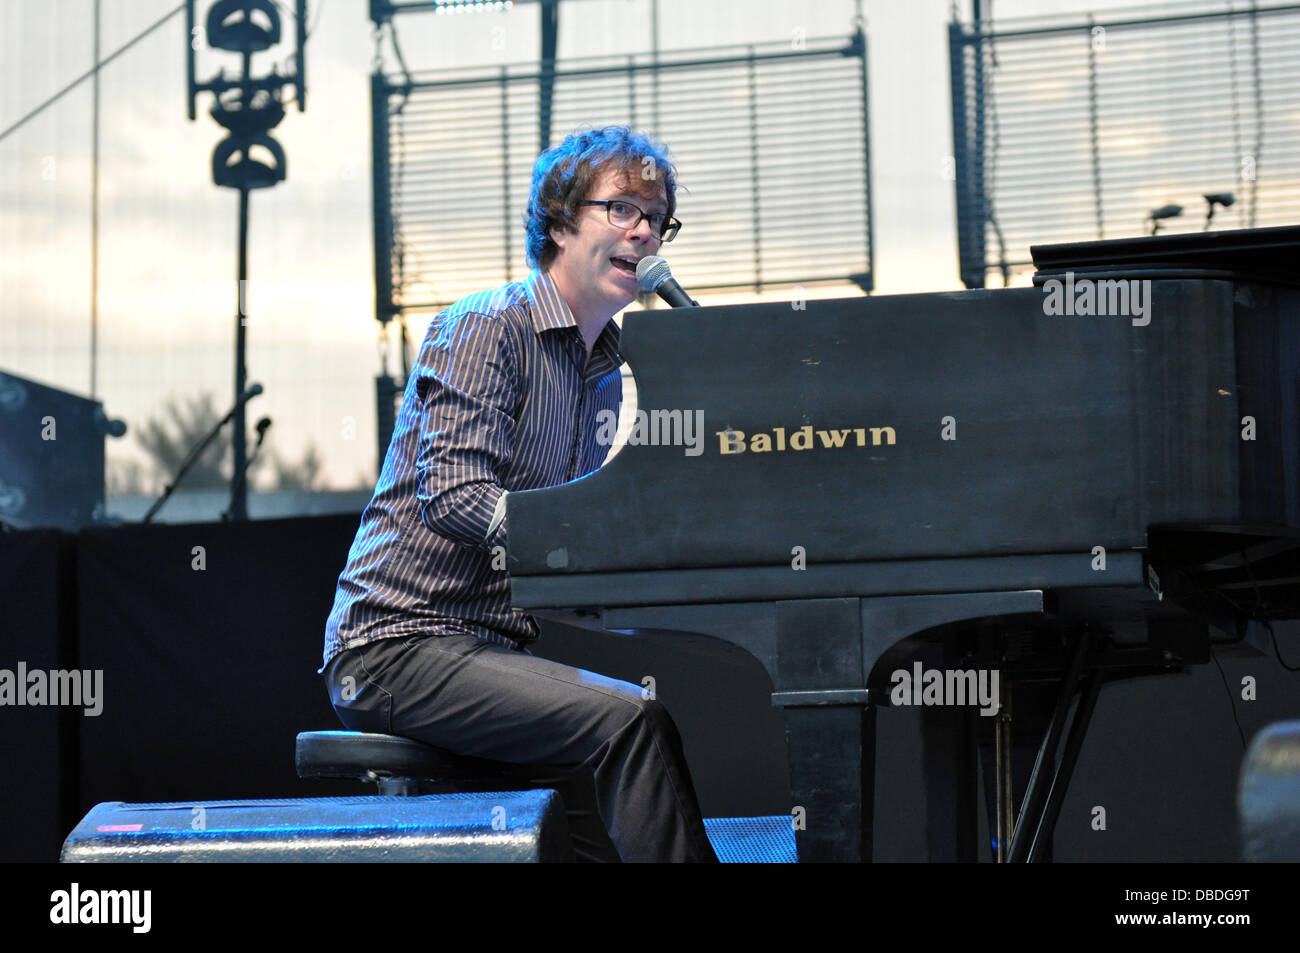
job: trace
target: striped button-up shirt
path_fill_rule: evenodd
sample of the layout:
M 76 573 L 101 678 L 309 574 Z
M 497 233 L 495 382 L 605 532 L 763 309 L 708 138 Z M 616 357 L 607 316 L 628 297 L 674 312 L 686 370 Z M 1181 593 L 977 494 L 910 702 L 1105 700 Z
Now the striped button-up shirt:
M 570 309 L 544 271 L 538 269 L 519 281 L 463 299 L 433 318 L 410 376 L 374 496 L 364 512 L 326 626 L 323 669 L 342 650 L 384 638 L 426 634 L 471 634 L 515 649 L 536 639 L 539 630 L 532 617 L 511 608 L 509 578 L 505 568 L 506 522 L 492 528 L 502 492 L 548 487 L 581 477 L 599 467 L 610 449 L 596 420 L 616 419 L 622 395 L 617 325 L 611 320 L 602 330 L 590 358 Z

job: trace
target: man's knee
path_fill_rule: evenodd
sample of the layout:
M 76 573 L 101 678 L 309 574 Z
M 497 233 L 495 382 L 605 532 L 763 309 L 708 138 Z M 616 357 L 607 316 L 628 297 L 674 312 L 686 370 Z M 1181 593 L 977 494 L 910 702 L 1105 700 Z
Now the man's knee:
M 602 687 L 606 690 L 585 693 L 580 704 L 592 724 L 598 724 L 600 734 L 607 738 L 629 729 L 633 725 L 656 725 L 662 720 L 662 705 L 652 697 L 647 697 L 638 686 L 610 679 Z
M 665 705 L 654 697 L 638 692 L 627 700 L 631 704 L 624 706 L 622 715 L 623 721 L 622 730 L 630 730 L 676 739 L 678 735 L 676 727 Z

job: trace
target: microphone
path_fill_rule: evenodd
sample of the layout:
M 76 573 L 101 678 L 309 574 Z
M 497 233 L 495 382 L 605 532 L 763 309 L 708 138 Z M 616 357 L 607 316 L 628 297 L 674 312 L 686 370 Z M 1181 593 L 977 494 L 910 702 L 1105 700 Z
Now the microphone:
M 271 418 L 264 416 L 256 423 L 257 440 L 252 452 L 247 458 L 234 486 L 241 486 L 245 481 L 247 472 L 257 457 L 267 432 L 272 424 Z M 231 512 L 229 508 L 221 514 L 222 522 L 227 522 L 231 520 Z M 255 389 L 260 393 L 261 385 L 254 385 L 250 388 L 249 395 Z
M 656 293 L 672 307 L 699 307 L 698 302 L 692 300 L 676 280 L 672 277 L 669 265 L 661 256 L 646 256 L 638 262 L 636 273 L 639 286 L 644 291 Z
M 1180 216 L 1183 212 L 1183 206 L 1175 204 L 1167 204 L 1151 211 L 1148 215 L 1147 220 L 1151 222 L 1152 227 L 1151 236 L 1158 234 L 1161 221 L 1167 219 Z
M 107 417 L 103 411 L 102 407 L 97 407 L 94 412 L 94 417 L 95 421 L 105 434 L 117 438 L 122 437 L 127 431 L 127 426 L 125 422 L 119 419 L 111 419 Z
M 238 403 L 244 403 L 263 393 L 263 385 L 254 382 L 240 397 Z
M 1234 204 L 1235 200 L 1235 195 L 1231 192 L 1217 193 L 1203 194 L 1203 197 L 1207 203 L 1207 213 L 1203 230 L 1208 231 L 1215 213 L 1216 205 L 1220 205 L 1226 209 Z

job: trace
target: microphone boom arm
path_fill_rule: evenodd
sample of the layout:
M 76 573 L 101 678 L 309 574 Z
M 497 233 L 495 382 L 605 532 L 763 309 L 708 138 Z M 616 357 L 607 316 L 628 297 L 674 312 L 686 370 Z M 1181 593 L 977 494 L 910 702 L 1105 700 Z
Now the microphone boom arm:
M 228 413 L 214 426 L 200 443 L 193 448 L 181 464 L 173 481 L 165 487 L 163 494 L 156 500 L 142 519 L 142 523 L 150 523 L 153 517 L 168 500 L 184 477 L 226 424 L 230 422 L 238 409 L 254 397 L 262 392 L 262 386 L 255 384 L 239 397 Z

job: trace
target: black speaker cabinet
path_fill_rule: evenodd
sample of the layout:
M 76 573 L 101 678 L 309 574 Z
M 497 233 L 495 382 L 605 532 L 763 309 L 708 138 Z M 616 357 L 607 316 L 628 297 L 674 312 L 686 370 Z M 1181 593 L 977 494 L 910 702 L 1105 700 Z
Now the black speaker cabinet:
M 0 371 L 0 519 L 19 528 L 56 527 L 72 532 L 94 521 L 104 505 L 104 437 L 108 427 L 101 403 Z

